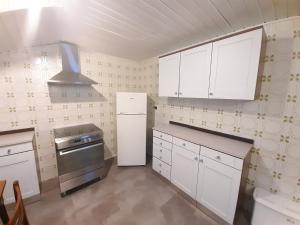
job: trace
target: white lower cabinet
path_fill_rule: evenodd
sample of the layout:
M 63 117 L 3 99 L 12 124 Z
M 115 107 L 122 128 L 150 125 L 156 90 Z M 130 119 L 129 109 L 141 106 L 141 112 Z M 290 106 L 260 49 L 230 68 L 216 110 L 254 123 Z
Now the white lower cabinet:
M 172 143 L 169 141 L 172 141 L 172 136 L 159 132 L 154 131 L 153 134 L 154 134 L 153 141 L 153 150 L 152 167 L 154 171 L 155 171 L 167 179 L 170 180 L 171 172 L 171 166 L 172 162 L 171 159 Z
M 152 164 L 152 166 L 153 170 L 154 170 L 160 174 L 167 179 L 170 180 L 170 172 L 171 168 L 170 165 L 167 164 L 160 160 L 155 157 L 153 157 Z
M 163 148 L 162 147 L 155 144 L 153 144 L 153 156 L 162 161 L 170 165 L 171 165 L 171 150 Z
M 172 161 L 171 178 L 171 182 L 187 194 L 193 198 L 197 197 L 196 196 L 197 182 L 198 164 L 199 154 L 198 154 L 175 145 L 173 145 L 172 154 Z
M 31 151 L 23 152 L 17 154 L 13 154 L 0 157 L 0 180 L 6 180 L 6 186 L 4 192 L 4 200 L 6 204 L 14 202 L 13 183 L 16 180 L 18 180 L 21 188 L 22 196 L 24 199 L 32 196 L 38 195 L 40 193 L 35 161 L 34 151 L 32 149 Z
M 153 139 L 153 169 L 169 180 L 182 191 L 228 223 L 233 224 L 237 204 L 244 161 L 243 160 L 227 154 L 202 146 L 159 132 Z
M 200 159 L 198 176 L 197 195 L 196 200 L 204 206 L 222 218 L 229 223 L 233 224 L 235 214 L 239 191 L 241 176 L 241 171 L 200 155 Z

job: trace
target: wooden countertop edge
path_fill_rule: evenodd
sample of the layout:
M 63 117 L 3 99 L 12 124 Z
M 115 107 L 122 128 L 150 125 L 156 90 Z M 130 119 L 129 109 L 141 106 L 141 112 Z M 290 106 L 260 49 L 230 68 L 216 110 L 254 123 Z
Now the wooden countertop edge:
M 5 189 L 6 181 L 4 180 L 0 180 L 0 197 L 4 196 L 3 195 L 4 189 Z
M 22 129 L 5 131 L 0 132 L 0 140 L 7 137 L 8 140 L 3 141 L 0 143 L 0 147 L 4 147 L 7 146 L 20 144 L 33 141 L 35 135 L 34 128 L 24 128 L 26 129 Z M 21 137 L 22 133 L 24 133 L 24 137 L 23 138 Z M 13 135 L 16 135 L 15 139 L 14 137 L 13 139 Z
M 32 126 L 31 128 L 27 128 L 14 130 L 0 131 L 0 136 L 10 134 L 21 133 L 23 132 L 34 131 L 34 129 Z

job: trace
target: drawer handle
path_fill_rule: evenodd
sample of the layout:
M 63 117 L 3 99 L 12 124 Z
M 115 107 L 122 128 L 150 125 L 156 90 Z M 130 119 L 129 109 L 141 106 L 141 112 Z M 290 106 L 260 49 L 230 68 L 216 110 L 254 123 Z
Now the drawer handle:
M 218 160 L 221 160 L 221 157 L 219 156 L 214 157 Z
M 295 221 L 289 218 L 285 219 L 288 220 L 286 221 L 292 224 L 295 224 Z
M 198 157 L 195 157 L 194 160 L 198 161 Z
M 186 146 L 186 144 L 184 143 L 181 145 Z
M 164 136 L 160 135 L 160 139 L 161 138 Z
M 8 155 L 11 154 L 11 149 L 8 149 L 7 152 Z

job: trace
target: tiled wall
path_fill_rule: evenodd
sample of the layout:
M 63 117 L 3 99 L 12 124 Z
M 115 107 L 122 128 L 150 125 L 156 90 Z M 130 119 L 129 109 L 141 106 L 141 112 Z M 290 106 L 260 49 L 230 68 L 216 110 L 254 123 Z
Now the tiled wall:
M 281 21 L 274 22 L 265 25 L 265 29 L 267 36 L 267 44 L 266 55 L 262 62 L 264 66 L 263 76 L 261 77 L 262 87 L 259 99 L 255 101 L 245 101 L 190 99 L 158 98 L 157 104 L 158 108 L 155 115 L 155 123 L 166 123 L 170 120 L 244 137 L 254 139 L 255 143 L 252 153 L 250 168 L 250 173 L 247 181 L 249 189 L 257 185 L 273 192 L 280 192 L 286 194 L 295 201 L 300 202 L 300 17 Z M 150 67 L 155 68 L 152 74 L 158 74 L 157 68 L 158 60 L 153 58 L 144 64 L 144 71 L 150 75 Z M 154 75 L 155 81 L 146 80 L 146 86 L 150 85 L 155 86 L 158 82 L 157 77 Z
M 0 57 L 0 130 L 15 129 L 34 126 L 36 131 L 41 172 L 44 181 L 57 175 L 52 128 L 57 125 L 62 125 L 86 122 L 93 122 L 104 130 L 106 143 L 108 147 L 106 158 L 116 153 L 115 107 L 115 91 L 147 91 L 149 98 L 149 115 L 148 126 L 150 130 L 154 123 L 165 123 L 171 120 L 245 137 L 255 139 L 255 147 L 252 153 L 250 168 L 250 172 L 247 183 L 249 188 L 256 186 L 263 187 L 273 192 L 280 192 L 286 194 L 295 201 L 300 202 L 300 57 L 300 17 L 268 23 L 265 28 L 268 37 L 266 55 L 262 62 L 264 66 L 264 72 L 261 78 L 262 86 L 261 94 L 258 100 L 254 101 L 211 100 L 164 98 L 158 98 L 158 58 L 152 58 L 141 62 L 137 62 L 96 53 L 82 52 L 81 56 L 82 72 L 98 82 L 94 89 L 77 88 L 49 89 L 46 83 L 47 79 L 60 70 L 60 60 L 56 46 L 32 49 L 28 51 L 10 52 L 1 52 Z M 158 107 L 154 113 L 153 105 Z
M 116 135 L 115 112 L 115 91 L 135 91 L 142 88 L 138 88 L 137 81 L 144 79 L 139 76 L 140 72 L 139 64 L 134 61 L 105 55 L 97 53 L 81 52 L 80 56 L 81 60 L 82 73 L 100 83 L 91 87 L 48 87 L 47 80 L 61 70 L 61 61 L 57 46 L 47 46 L 49 47 L 33 48 L 28 50 L 5 52 L 0 52 L 0 131 L 30 127 L 35 127 L 36 131 L 38 154 L 42 180 L 46 180 L 53 177 L 57 176 L 56 160 L 53 139 L 53 127 L 79 123 L 92 122 L 104 130 L 106 147 L 107 145 L 106 158 L 116 154 Z

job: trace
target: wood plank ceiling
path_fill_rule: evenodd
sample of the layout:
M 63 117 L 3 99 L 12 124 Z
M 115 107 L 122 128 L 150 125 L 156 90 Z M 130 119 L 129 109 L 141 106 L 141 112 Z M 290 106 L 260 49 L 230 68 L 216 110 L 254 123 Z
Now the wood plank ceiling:
M 63 40 L 77 43 L 83 48 L 114 55 L 138 60 L 162 54 L 169 51 L 245 28 L 274 20 L 300 15 L 300 0 L 60 0 L 60 7 L 43 7 L 39 18 L 31 18 L 37 20 L 34 27 L 31 23 L 29 10 L 10 7 L 13 1 L 15 6 L 18 0 L 0 0 L 0 51 L 51 43 Z

